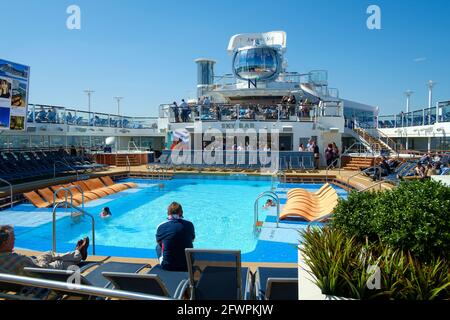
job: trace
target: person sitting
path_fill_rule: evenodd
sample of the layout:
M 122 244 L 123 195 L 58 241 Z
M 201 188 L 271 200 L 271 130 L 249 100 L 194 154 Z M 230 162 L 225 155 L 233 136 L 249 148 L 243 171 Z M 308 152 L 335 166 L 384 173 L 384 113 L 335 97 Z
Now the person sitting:
M 448 162 L 447 167 L 442 168 L 440 172 L 441 177 L 442 176 L 450 174 L 450 162 L 449 164 Z
M 426 177 L 430 177 L 436 175 L 437 175 L 437 173 L 436 166 L 434 165 L 428 164 L 426 169 L 425 174 Z
M 421 162 L 418 162 L 416 167 L 414 171 L 416 176 L 417 176 L 422 179 L 423 178 L 425 177 L 425 168 L 422 164 Z
M 168 208 L 167 214 L 168 216 L 167 221 L 163 222 L 157 227 L 156 238 L 157 244 L 156 251 L 162 269 L 170 271 L 187 271 L 187 265 L 185 253 L 185 248 L 193 248 L 193 242 L 195 239 L 195 231 L 193 223 L 184 219 L 182 206 L 178 202 L 173 202 Z
M 36 268 L 42 268 L 64 270 L 87 259 L 88 254 L 89 238 L 87 237 L 77 242 L 75 251 L 64 253 L 66 254 L 57 254 L 51 251 L 45 253 L 35 258 L 20 254 L 14 252 L 15 240 L 14 227 L 3 224 L 0 228 L 0 264 L 4 270 L 12 274 L 22 276 L 29 276 L 24 269 L 25 267 Z
M 102 219 L 111 217 L 112 215 L 111 211 L 110 211 L 109 207 L 105 207 L 105 209 L 104 207 L 100 215 L 100 216 Z
M 263 207 L 265 209 L 269 208 L 270 207 L 275 207 L 276 205 L 276 201 L 275 203 L 272 199 L 268 199 Z

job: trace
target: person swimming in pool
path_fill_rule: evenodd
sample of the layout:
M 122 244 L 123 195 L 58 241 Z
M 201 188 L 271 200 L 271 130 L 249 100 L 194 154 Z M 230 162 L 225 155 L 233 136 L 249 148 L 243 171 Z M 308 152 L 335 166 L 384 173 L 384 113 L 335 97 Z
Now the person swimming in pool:
M 112 214 L 109 208 L 110 207 L 107 207 L 103 208 L 103 209 L 100 215 L 101 218 L 108 218 L 112 216 Z
M 275 203 L 272 199 L 268 199 L 266 202 L 266 203 L 263 207 L 264 209 L 268 209 L 267 208 L 276 206 L 276 201 Z

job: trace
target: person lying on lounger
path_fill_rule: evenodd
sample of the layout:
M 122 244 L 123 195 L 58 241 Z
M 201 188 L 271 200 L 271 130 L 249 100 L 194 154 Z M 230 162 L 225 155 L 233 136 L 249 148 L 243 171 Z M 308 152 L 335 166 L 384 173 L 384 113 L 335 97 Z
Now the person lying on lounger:
M 70 252 L 63 254 L 57 254 L 50 251 L 43 254 L 35 258 L 30 257 L 20 254 L 14 252 L 15 240 L 14 228 L 10 226 L 4 225 L 0 227 L 0 264 L 4 270 L 14 275 L 29 276 L 24 269 L 25 267 L 54 269 L 65 270 L 70 266 L 79 264 L 82 261 L 87 259 L 88 254 L 89 238 L 87 238 L 78 241 L 75 251 Z
M 162 269 L 170 271 L 187 271 L 187 265 L 185 251 L 186 248 L 193 248 L 193 242 L 195 238 L 195 231 L 194 226 L 191 221 L 184 220 L 182 207 L 179 203 L 173 202 L 168 208 L 168 217 L 166 221 L 160 224 L 157 228 L 156 237 L 157 245 L 156 250 L 159 261 L 161 265 Z

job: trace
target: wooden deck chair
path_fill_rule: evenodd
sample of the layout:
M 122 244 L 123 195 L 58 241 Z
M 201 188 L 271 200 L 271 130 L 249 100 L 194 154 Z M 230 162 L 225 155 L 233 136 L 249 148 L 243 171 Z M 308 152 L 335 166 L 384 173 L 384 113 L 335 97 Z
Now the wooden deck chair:
M 93 200 L 99 199 L 101 196 L 95 193 L 91 192 L 89 188 L 81 181 L 72 182 L 72 185 L 79 186 L 83 191 L 84 197 L 92 201 Z M 77 189 L 73 189 L 74 196 L 76 192 L 81 194 L 79 190 Z
M 109 195 L 111 195 L 116 193 L 118 192 L 109 187 L 105 187 L 105 186 L 99 178 L 93 178 L 95 179 L 90 179 L 84 182 L 88 184 L 89 187 L 89 184 L 96 188 L 96 190 L 101 190 L 105 192 Z
M 114 182 L 109 176 L 105 176 L 100 178 L 105 185 L 115 190 L 118 192 L 126 190 L 132 187 L 127 184 L 123 183 L 114 183 Z
M 39 194 L 34 191 L 30 191 L 32 192 L 24 193 L 23 195 L 26 199 L 32 203 L 35 207 L 40 208 L 46 208 L 51 206 L 51 203 L 47 202 L 49 201 L 44 201 Z

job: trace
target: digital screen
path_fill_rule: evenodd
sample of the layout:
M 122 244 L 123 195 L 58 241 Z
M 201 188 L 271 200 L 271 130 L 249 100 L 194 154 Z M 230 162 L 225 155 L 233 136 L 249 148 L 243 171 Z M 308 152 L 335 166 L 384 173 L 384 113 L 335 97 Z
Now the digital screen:
M 29 84 L 30 67 L 7 61 L 0 59 L 0 130 L 14 130 L 21 131 L 25 130 L 28 104 Z

